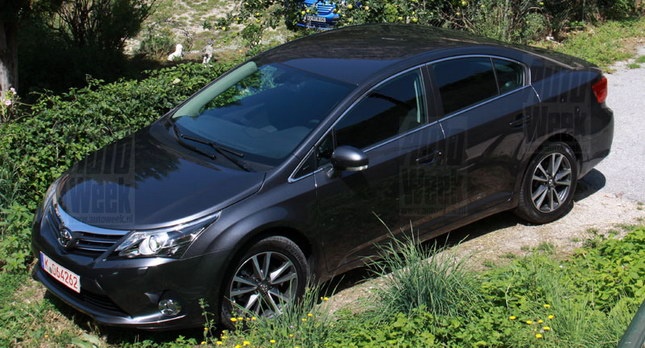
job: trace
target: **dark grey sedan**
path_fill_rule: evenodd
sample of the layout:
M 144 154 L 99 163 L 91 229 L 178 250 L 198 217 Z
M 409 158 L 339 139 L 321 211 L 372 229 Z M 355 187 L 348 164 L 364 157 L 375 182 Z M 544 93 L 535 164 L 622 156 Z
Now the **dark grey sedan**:
M 419 26 L 373 25 L 334 30 L 300 39 L 265 52 L 225 74 L 149 126 L 88 156 L 53 183 L 35 220 L 32 243 L 39 262 L 34 275 L 53 294 L 101 324 L 158 330 L 202 325 L 200 298 L 205 300 L 223 323 L 241 311 L 268 316 L 279 314 L 286 305 L 302 294 L 309 279 L 323 280 L 357 266 L 376 253 L 375 245 L 389 237 L 384 222 L 391 231 L 418 229 L 423 241 L 492 214 L 511 209 L 530 223 L 546 223 L 564 216 L 572 207 L 576 182 L 609 154 L 613 133 L 613 115 L 605 104 L 607 81 L 600 71 L 581 60 L 524 47 L 514 47 L 454 32 Z

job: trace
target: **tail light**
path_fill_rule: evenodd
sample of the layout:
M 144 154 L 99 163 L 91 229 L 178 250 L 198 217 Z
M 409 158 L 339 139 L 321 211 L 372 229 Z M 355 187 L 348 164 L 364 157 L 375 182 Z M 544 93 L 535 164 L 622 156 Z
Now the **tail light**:
M 600 103 L 601 104 L 605 102 L 607 97 L 608 91 L 607 77 L 603 76 L 602 75 L 601 79 L 592 85 L 592 89 L 595 96 L 599 104 Z

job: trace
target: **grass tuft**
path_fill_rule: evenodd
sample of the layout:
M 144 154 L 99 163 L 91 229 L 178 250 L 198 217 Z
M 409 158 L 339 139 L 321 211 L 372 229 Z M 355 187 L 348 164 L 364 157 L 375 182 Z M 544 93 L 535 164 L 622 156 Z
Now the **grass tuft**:
M 400 239 L 392 239 L 387 245 L 380 247 L 380 260 L 371 263 L 371 268 L 376 275 L 384 278 L 385 282 L 384 286 L 376 291 L 380 309 L 387 313 L 410 313 L 414 308 L 424 307 L 434 315 L 448 315 L 453 316 L 466 314 L 470 308 L 469 304 L 479 301 L 479 296 L 473 274 L 464 268 L 466 258 L 459 259 L 444 248 L 438 247 L 436 243 L 429 246 L 418 243 L 418 239 L 413 232 Z

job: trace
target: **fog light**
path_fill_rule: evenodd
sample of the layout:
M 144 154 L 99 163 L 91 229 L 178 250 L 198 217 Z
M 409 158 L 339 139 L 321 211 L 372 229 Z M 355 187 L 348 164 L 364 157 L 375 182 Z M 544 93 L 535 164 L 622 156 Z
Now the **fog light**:
M 180 313 L 182 308 L 180 303 L 176 300 L 170 299 L 162 299 L 158 304 L 159 311 L 164 315 L 167 316 L 172 316 L 176 315 Z

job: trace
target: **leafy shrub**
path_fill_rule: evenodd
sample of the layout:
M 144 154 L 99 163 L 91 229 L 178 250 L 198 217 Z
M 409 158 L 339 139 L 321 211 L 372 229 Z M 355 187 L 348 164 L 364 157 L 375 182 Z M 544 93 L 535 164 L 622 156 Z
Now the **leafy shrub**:
M 31 230 L 31 223 L 33 219 L 33 210 L 17 203 L 13 203 L 12 205 L 2 211 L 4 220 L 0 222 L 0 231 L 4 231 L 0 240 L 0 269 L 11 272 L 26 270 L 27 261 L 30 260 L 29 238 Z
M 645 227 L 637 227 L 622 240 L 600 236 L 595 237 L 598 247 L 579 250 L 571 261 L 569 268 L 575 287 L 590 295 L 593 307 L 608 314 L 620 299 L 625 298 L 633 299 L 638 306 L 645 298 Z
M 519 42 L 524 43 L 545 37 L 549 32 L 547 16 L 545 14 L 543 5 L 535 1 L 527 0 L 508 2 L 503 2 L 492 0 L 481 0 L 479 8 L 469 8 L 469 15 L 472 19 L 472 26 L 471 31 L 484 36 L 508 42 Z
M 17 184 L 14 182 L 16 169 L 13 164 L 13 163 L 9 161 L 9 158 L 6 153 L 0 153 L 0 217 L 0 221 L 5 220 L 2 218 L 3 214 L 2 211 L 7 207 L 9 203 L 13 201 L 17 194 Z

